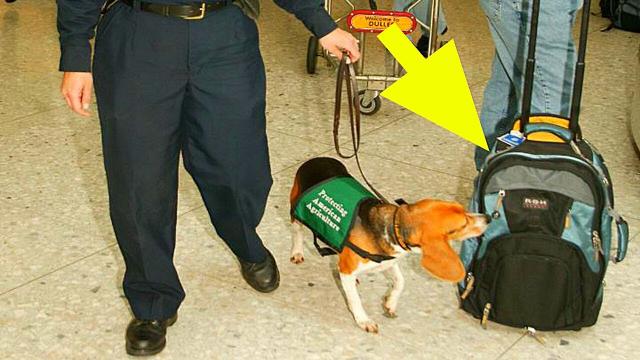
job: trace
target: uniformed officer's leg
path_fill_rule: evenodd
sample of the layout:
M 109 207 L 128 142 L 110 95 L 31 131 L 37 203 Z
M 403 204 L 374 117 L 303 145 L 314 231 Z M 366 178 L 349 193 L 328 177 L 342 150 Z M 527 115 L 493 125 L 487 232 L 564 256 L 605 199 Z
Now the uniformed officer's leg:
M 263 215 L 269 190 L 272 184 L 265 128 L 265 80 L 264 67 L 259 50 L 256 24 L 233 5 L 211 15 L 202 21 L 190 23 L 191 46 L 190 51 L 191 75 L 184 103 L 183 123 L 186 135 L 183 151 L 185 167 L 193 177 L 199 188 L 217 232 L 242 262 L 258 264 L 269 261 L 268 269 L 258 266 L 252 270 L 265 272 L 260 285 L 247 278 L 246 268 L 243 263 L 243 274 L 249 283 L 260 291 L 269 291 L 275 289 L 277 272 L 272 256 L 265 250 L 256 229 Z
M 185 46 L 186 27 L 174 20 L 136 11 L 120 3 L 114 7 L 101 22 L 97 35 L 94 68 L 95 84 L 102 130 L 103 150 L 109 191 L 110 213 L 117 240 L 126 264 L 123 288 L 136 319 L 161 320 L 173 317 L 185 295 L 172 260 L 175 242 L 178 164 L 181 142 L 180 115 L 186 80 Z

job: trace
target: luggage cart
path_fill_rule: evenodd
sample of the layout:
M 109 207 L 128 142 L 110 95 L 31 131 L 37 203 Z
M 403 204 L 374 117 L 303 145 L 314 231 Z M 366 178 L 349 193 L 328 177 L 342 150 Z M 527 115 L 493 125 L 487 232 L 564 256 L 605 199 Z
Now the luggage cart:
M 356 10 L 352 0 L 342 0 L 349 6 L 350 12 L 335 19 L 338 24 L 346 20 L 347 28 L 353 32 L 357 32 L 360 46 L 361 57 L 356 67 L 356 79 L 364 84 L 358 94 L 360 105 L 360 112 L 364 115 L 373 115 L 380 109 L 381 105 L 380 93 L 390 85 L 401 77 L 403 70 L 395 59 L 391 60 L 391 73 L 381 74 L 364 74 L 366 47 L 366 33 L 380 33 L 393 23 L 397 23 L 405 34 L 414 32 L 418 24 L 428 29 L 430 41 L 428 55 L 436 51 L 440 43 L 437 40 L 437 28 L 439 12 L 440 0 L 432 0 L 430 9 L 429 24 L 424 23 L 409 12 L 424 0 L 415 0 L 403 11 L 378 10 L 376 0 L 369 0 L 370 10 Z M 319 48 L 318 40 L 315 36 L 311 36 L 308 43 L 307 56 L 307 73 L 315 74 L 318 57 L 323 57 L 331 64 L 336 64 L 336 58 L 325 50 Z M 325 8 L 329 14 L 333 16 L 333 0 L 325 0 Z

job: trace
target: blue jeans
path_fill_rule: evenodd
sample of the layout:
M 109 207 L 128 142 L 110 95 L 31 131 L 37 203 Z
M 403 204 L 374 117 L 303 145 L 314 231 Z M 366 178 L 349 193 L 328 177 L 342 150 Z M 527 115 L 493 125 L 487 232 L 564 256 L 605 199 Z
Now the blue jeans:
M 430 21 L 430 16 L 431 0 L 422 0 L 418 5 L 411 10 L 411 13 L 415 15 L 418 19 L 428 25 L 429 25 Z M 394 0 L 393 9 L 395 11 L 404 11 L 417 0 Z M 441 6 L 440 5 L 438 20 L 438 34 L 442 34 L 447 27 L 445 16 Z M 428 35 L 427 29 L 423 28 L 422 29 L 423 34 Z
M 525 68 L 528 46 L 532 0 L 479 0 L 487 17 L 495 48 L 491 77 L 485 89 L 480 119 L 489 147 L 493 146 L 497 137 L 509 131 L 515 119 L 520 115 Z M 575 47 L 571 32 L 577 11 L 582 7 L 582 0 L 541 0 L 537 35 L 536 54 L 532 99 L 532 113 L 548 113 L 569 116 L 576 54 Z M 475 159 L 477 170 L 481 167 L 489 153 L 481 148 L 476 148 Z

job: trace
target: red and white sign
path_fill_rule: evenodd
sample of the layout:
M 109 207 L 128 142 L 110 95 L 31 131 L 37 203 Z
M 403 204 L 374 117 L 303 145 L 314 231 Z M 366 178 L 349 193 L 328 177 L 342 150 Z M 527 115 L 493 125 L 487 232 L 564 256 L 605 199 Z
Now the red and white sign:
M 357 32 L 379 33 L 385 30 L 394 23 L 397 24 L 403 33 L 408 34 L 413 32 L 417 26 L 417 22 L 415 18 L 411 13 L 396 11 L 370 10 L 354 10 L 347 16 L 347 24 L 350 30 Z

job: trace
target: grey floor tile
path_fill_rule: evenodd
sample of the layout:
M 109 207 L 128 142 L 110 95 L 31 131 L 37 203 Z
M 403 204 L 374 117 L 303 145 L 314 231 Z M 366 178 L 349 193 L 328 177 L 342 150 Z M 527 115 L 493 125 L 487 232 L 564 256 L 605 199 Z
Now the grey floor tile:
M 416 115 L 410 115 L 384 128 L 366 135 L 363 139 L 362 144 L 363 159 L 373 154 L 394 161 L 466 179 L 470 182 L 476 173 L 473 157 L 475 146 L 456 135 Z M 450 151 L 453 147 L 457 151 Z
M 110 226 L 106 202 L 106 192 L 96 120 L 70 117 L 66 109 L 60 109 L 31 117 L 28 121 L 0 124 L 0 198 L 2 202 L 2 214 L 0 224 L 2 228 L 3 258 L 0 267 L 3 275 L 0 281 L 0 289 L 4 291 L 48 272 L 74 259 L 78 259 L 110 244 Z
M 453 287 L 429 277 L 420 267 L 417 256 L 408 258 L 401 265 L 408 282 L 395 320 L 382 317 L 381 300 L 388 284 L 381 274 L 363 277 L 360 290 L 368 314 L 382 326 L 380 335 L 365 334 L 356 326 L 347 309 L 336 276 L 335 258 L 321 258 L 307 241 L 305 263 L 298 266 L 289 263 L 289 188 L 298 164 L 321 153 L 333 156 L 331 132 L 336 71 L 320 61 L 317 75 L 304 73 L 308 33 L 300 23 L 270 2 L 265 2 L 260 22 L 261 43 L 268 79 L 268 124 L 274 185 L 259 233 L 277 258 L 282 277 L 281 289 L 270 295 L 255 294 L 241 278 L 237 260 L 215 233 L 196 188 L 182 168 L 181 175 L 176 261 L 187 295 L 178 323 L 169 331 L 169 344 L 161 359 L 262 358 L 358 359 L 399 358 L 511 358 L 634 358 L 634 334 L 638 332 L 638 241 L 640 237 L 640 161 L 633 151 L 626 122 L 637 61 L 639 35 L 618 30 L 598 32 L 608 21 L 592 16 L 582 120 L 585 136 L 601 150 L 612 173 L 618 210 L 629 220 L 632 237 L 626 262 L 609 266 L 605 299 L 598 325 L 578 332 L 545 333 L 545 346 L 521 335 L 521 331 L 493 324 L 485 332 L 473 318 L 459 310 Z M 123 333 L 130 316 L 120 286 L 124 269 L 110 226 L 97 120 L 75 117 L 66 109 L 59 93 L 58 52 L 54 2 L 43 0 L 18 0 L 15 4 L 0 4 L 0 63 L 3 82 L 0 92 L 0 245 L 2 252 L 0 267 L 0 357 L 15 359 L 124 359 Z M 402 197 L 412 202 L 425 196 L 467 203 L 471 190 L 473 146 L 440 128 L 383 99 L 382 109 L 374 116 L 363 118 L 363 167 L 370 180 L 390 199 Z M 449 32 L 444 38 L 454 38 L 478 110 L 490 69 L 493 47 L 482 11 L 476 1 L 443 1 L 449 22 Z M 373 35 L 368 37 L 367 72 L 383 71 L 386 54 Z M 341 142 L 347 151 L 348 130 L 343 126 Z M 351 173 L 359 176 L 353 161 L 346 161 Z M 391 1 L 381 1 L 381 7 L 389 8 Z
M 278 132 L 268 132 L 269 140 L 272 173 L 277 173 L 287 168 L 303 161 L 317 154 L 331 150 L 331 146 L 326 144 L 310 142 L 304 139 Z
M 53 70 L 49 69 L 45 71 L 35 70 L 24 70 L 7 66 L 3 73 L 4 80 L 2 85 L 3 89 L 0 93 L 0 124 L 15 121 L 24 121 L 25 116 L 38 114 L 67 106 L 59 90 L 60 86 L 61 75 Z
M 0 9 L 0 48 L 0 65 L 2 69 L 2 91 L 0 91 L 0 123 L 14 120 L 32 114 L 57 108 L 65 104 L 59 91 L 61 75 L 57 70 L 58 64 L 58 38 L 55 25 L 55 4 L 47 1 L 37 0 L 31 0 L 31 6 L 25 2 L 21 4 L 1 4 Z M 37 41 L 28 41 L 28 39 L 37 39 Z

